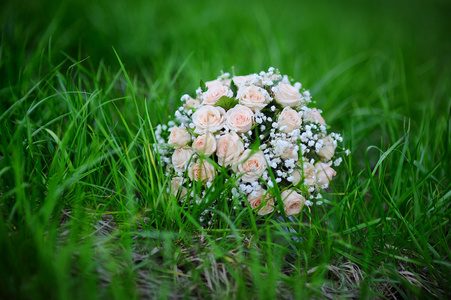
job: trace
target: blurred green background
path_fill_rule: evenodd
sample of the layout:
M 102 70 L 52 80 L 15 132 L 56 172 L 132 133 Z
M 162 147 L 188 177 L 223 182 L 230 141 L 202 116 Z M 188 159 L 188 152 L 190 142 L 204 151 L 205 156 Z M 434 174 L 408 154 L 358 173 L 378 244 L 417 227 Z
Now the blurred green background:
M 174 101 L 184 93 L 193 93 L 200 78 L 209 79 L 215 78 L 221 70 L 230 71 L 233 65 L 238 75 L 265 70 L 270 66 L 278 67 L 282 73 L 290 75 L 312 91 L 319 107 L 326 111 L 326 116 L 343 129 L 348 117 L 340 115 L 348 104 L 376 108 L 381 107 L 378 93 L 390 90 L 400 97 L 390 104 L 391 112 L 415 119 L 423 110 L 433 106 L 439 114 L 447 111 L 449 99 L 430 100 L 448 88 L 448 81 L 440 80 L 450 75 L 451 40 L 449 36 L 451 1 L 223 1 L 219 2 L 199 1 L 27 1 L 19 0 L 2 3 L 1 18 L 2 22 L 0 79 L 2 94 L 26 81 L 36 81 L 46 72 L 46 66 L 41 62 L 50 57 L 53 64 L 58 64 L 68 55 L 77 59 L 89 58 L 89 63 L 95 68 L 101 61 L 115 69 L 118 63 L 112 48 L 116 49 L 130 74 L 155 81 L 166 72 L 174 76 L 182 65 L 183 69 L 177 78 L 170 101 Z M 405 87 L 428 85 L 430 91 L 437 95 L 410 93 Z M 11 104 L 10 99 L 2 99 L 3 110 Z M 359 99 L 352 104 L 350 97 Z M 393 86 L 381 86 L 388 83 Z

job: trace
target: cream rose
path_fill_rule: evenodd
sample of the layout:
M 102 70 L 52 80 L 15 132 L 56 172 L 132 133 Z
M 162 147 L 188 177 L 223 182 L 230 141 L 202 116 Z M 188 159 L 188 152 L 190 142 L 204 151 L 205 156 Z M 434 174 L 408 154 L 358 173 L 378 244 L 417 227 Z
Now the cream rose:
M 274 97 L 276 101 L 284 107 L 291 106 L 289 107 L 294 107 L 300 105 L 302 102 L 302 96 L 299 91 L 299 90 L 294 87 L 290 84 L 282 83 L 282 82 L 277 85 L 277 88 Z
M 244 150 L 244 146 L 243 143 L 235 131 L 231 131 L 231 132 L 221 136 L 217 140 L 217 144 L 216 155 L 218 158 L 218 164 L 222 166 L 229 166 L 233 164 L 237 161 L 241 154 Z
M 196 128 L 195 128 L 194 132 L 198 134 L 204 134 L 208 132 L 213 133 L 220 130 L 224 127 L 225 121 L 225 112 L 224 108 L 207 105 L 199 108 L 192 116 L 192 120 Z
M 337 174 L 335 170 L 330 167 L 332 163 L 333 162 L 328 162 L 330 163 L 317 163 L 315 166 L 316 171 L 318 180 L 317 179 L 317 184 L 322 185 L 329 184 L 330 180 Z
M 299 158 L 298 152 L 296 149 L 296 145 L 292 144 L 291 143 L 288 147 L 287 146 L 281 156 L 282 159 L 294 159 L 296 162 Z
M 247 199 L 252 209 L 256 209 L 256 208 L 260 207 L 257 212 L 258 215 L 265 215 L 270 213 L 274 211 L 274 197 L 271 196 L 266 190 L 262 189 L 256 191 L 257 195 L 252 195 L 252 193 L 248 195 Z
M 290 107 L 285 107 L 280 114 L 278 118 L 279 129 L 284 132 L 288 133 L 300 127 L 302 123 L 302 120 L 298 112 Z
M 246 86 L 240 87 L 237 93 L 237 97 L 239 100 L 239 104 L 243 105 L 251 109 L 252 111 L 261 110 L 271 101 L 271 98 L 267 91 L 259 87 L 251 85 L 253 86 Z
M 213 165 L 209 162 L 205 160 L 198 160 L 198 161 L 190 166 L 188 171 L 188 175 L 191 180 L 200 181 L 206 181 L 211 182 L 214 180 L 215 176 L 215 169 Z
M 189 98 L 184 105 L 185 110 L 187 111 L 194 108 L 198 108 L 200 105 L 200 101 L 197 99 Z
M 303 170 L 304 184 L 311 186 L 315 185 L 317 181 L 317 172 L 314 165 L 308 162 L 304 162 L 303 165 Z
M 252 150 L 248 149 L 243 152 L 238 161 L 240 162 L 236 165 L 232 166 L 234 169 L 234 171 L 241 175 L 242 181 L 247 182 L 252 182 L 258 180 L 262 176 L 264 172 L 267 168 L 266 160 L 262 151 L 259 151 L 251 155 L 251 151 Z
M 216 140 L 214 136 L 210 133 L 206 133 L 208 134 L 198 136 L 193 142 L 192 147 L 195 150 L 206 155 L 207 156 L 209 156 L 215 152 L 216 148 Z
M 227 111 L 226 123 L 229 128 L 230 129 L 234 130 L 239 133 L 246 132 L 250 130 L 253 124 L 253 119 L 254 115 L 251 109 L 245 106 L 239 104 Z
M 305 198 L 304 197 L 293 190 L 286 190 L 281 193 L 282 202 L 283 200 L 285 214 L 288 216 L 293 215 L 300 213 L 305 202 Z
M 182 148 L 177 148 L 174 152 L 172 156 L 172 163 L 174 168 L 176 172 L 184 172 L 194 152 L 192 149 L 185 147 L 180 147 Z
M 291 181 L 293 185 L 298 185 L 302 178 L 302 175 L 301 170 L 297 169 L 294 169 L 292 173 L 289 175 L 292 177 L 292 181 Z
M 205 82 L 205 86 L 208 88 L 211 88 L 218 85 L 222 85 L 221 81 L 218 79 L 214 79 L 216 80 L 213 80 Z
M 333 156 L 335 152 L 336 144 L 336 143 L 330 136 L 326 136 L 328 137 L 323 138 L 323 144 L 322 148 L 319 149 L 318 153 L 317 153 L 320 158 L 325 162 L 329 161 Z
M 231 79 L 216 79 L 211 81 L 205 82 L 205 86 L 206 84 L 207 88 L 210 88 L 218 85 L 229 86 L 230 86 L 230 83 Z
M 292 142 L 282 139 L 277 139 L 274 145 L 274 156 L 279 157 L 279 156 L 284 159 L 291 159 L 298 160 L 298 151 L 296 151 L 296 144 L 295 146 Z
M 321 116 L 320 111 L 319 111 L 315 108 L 313 108 L 309 110 L 304 112 L 304 116 L 303 117 L 305 121 L 309 121 L 314 123 L 318 123 L 322 125 L 326 125 L 326 123 L 323 117 Z
M 213 86 L 208 88 L 208 90 L 202 94 L 203 102 L 202 104 L 207 105 L 214 105 L 220 98 L 224 96 L 229 97 L 233 97 L 233 93 L 231 89 L 229 87 L 221 85 L 215 85 Z
M 237 87 L 244 86 L 244 85 L 248 85 L 251 83 L 254 78 L 255 74 L 251 74 L 253 75 L 239 76 L 234 76 L 232 79 Z
M 186 129 L 177 127 L 178 126 L 175 126 L 171 128 L 171 132 L 167 143 L 177 146 L 181 147 L 187 145 L 191 140 L 191 136 L 190 134 Z
M 171 181 L 171 191 L 174 196 L 177 196 L 179 193 L 180 191 L 180 196 L 181 198 L 185 196 L 187 194 L 187 190 L 186 188 L 182 186 L 183 182 L 183 177 L 174 177 Z

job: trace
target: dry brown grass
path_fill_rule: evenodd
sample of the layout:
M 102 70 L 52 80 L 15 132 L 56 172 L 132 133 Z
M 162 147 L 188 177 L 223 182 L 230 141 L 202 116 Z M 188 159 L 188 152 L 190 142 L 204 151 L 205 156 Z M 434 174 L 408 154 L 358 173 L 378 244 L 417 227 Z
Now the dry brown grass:
M 141 299 L 154 299 L 163 296 L 172 299 L 188 298 L 197 299 L 227 299 L 236 297 L 237 282 L 232 273 L 239 273 L 246 281 L 247 288 L 252 289 L 253 276 L 250 264 L 246 262 L 247 256 L 240 250 L 252 248 L 256 252 L 260 251 L 258 244 L 252 236 L 242 235 L 238 237 L 233 235 L 217 238 L 214 243 L 226 242 L 237 247 L 218 257 L 208 238 L 203 234 L 199 234 L 190 238 L 189 244 L 180 239 L 173 242 L 178 248 L 178 255 L 176 261 L 165 262 L 165 244 L 149 246 L 144 238 L 137 236 L 133 237 L 133 251 L 130 263 L 125 261 L 120 250 L 107 252 L 112 248 L 111 244 L 119 238 L 120 232 L 113 216 L 105 213 L 97 219 L 93 226 L 94 230 L 91 234 L 95 241 L 96 256 L 99 261 L 96 271 L 99 278 L 99 285 L 105 288 L 113 283 L 113 277 L 132 271 L 134 283 L 138 294 Z M 313 297 L 319 299 L 359 299 L 364 282 L 367 275 L 356 263 L 341 258 L 336 264 L 324 266 L 327 270 L 324 281 L 319 287 L 313 286 L 307 281 L 304 289 L 312 289 Z M 404 290 L 404 284 L 409 284 L 423 290 L 433 298 L 445 298 L 444 291 L 437 286 L 437 282 L 428 277 L 426 272 L 421 274 L 410 272 L 402 262 L 397 265 L 397 275 L 405 282 L 402 284 L 387 275 L 379 277 L 377 281 L 372 281 L 369 288 L 374 294 L 373 299 L 404 299 L 398 290 Z M 294 291 L 281 281 L 276 283 L 276 299 L 295 299 Z M 298 272 L 287 264 L 280 272 L 280 278 L 288 278 Z M 61 219 L 62 225 L 71 218 L 71 211 L 65 210 Z M 301 274 L 308 276 L 316 272 L 318 267 L 314 267 L 307 270 L 302 270 Z M 60 239 L 62 244 L 70 231 L 62 229 L 60 235 Z M 381 266 L 377 274 L 386 274 Z M 441 294 L 435 294 L 430 287 L 441 292 Z

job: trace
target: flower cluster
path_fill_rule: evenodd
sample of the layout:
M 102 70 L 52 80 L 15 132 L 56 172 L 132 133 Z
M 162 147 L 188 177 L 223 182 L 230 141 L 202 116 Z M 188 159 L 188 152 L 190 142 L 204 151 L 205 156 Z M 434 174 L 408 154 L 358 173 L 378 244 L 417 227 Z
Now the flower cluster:
M 342 137 L 335 133 L 328 133 L 326 123 L 318 109 L 308 107 L 312 103 L 309 91 L 303 90 L 300 83 L 291 83 L 287 76 L 281 75 L 277 69 L 270 68 L 267 72 L 262 72 L 245 76 L 232 76 L 228 73 L 224 73 L 215 80 L 201 83 L 194 98 L 188 95 L 181 96 L 182 106 L 176 111 L 174 120 L 165 125 L 158 125 L 155 133 L 162 161 L 168 165 L 168 174 L 171 178 L 172 193 L 184 200 L 190 197 L 188 190 L 194 182 L 203 182 L 206 188 L 210 188 L 218 172 L 227 172 L 231 176 L 236 178 L 237 186 L 232 193 L 243 195 L 252 209 L 260 216 L 283 210 L 287 216 L 299 214 L 304 205 L 322 204 L 323 200 L 322 191 L 328 188 L 330 180 L 337 174 L 332 166 L 339 166 L 343 158 L 335 157 L 338 142 L 342 142 Z M 279 191 L 279 202 L 275 196 L 275 189 Z M 349 155 L 349 149 L 344 152 Z

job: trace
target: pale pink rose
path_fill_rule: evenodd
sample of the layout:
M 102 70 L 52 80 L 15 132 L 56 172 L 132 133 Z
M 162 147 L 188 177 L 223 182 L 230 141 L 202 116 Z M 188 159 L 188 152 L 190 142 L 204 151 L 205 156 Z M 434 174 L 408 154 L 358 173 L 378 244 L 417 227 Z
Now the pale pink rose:
M 277 89 L 274 97 L 276 101 L 284 107 L 291 106 L 289 107 L 294 107 L 300 105 L 302 102 L 302 96 L 299 91 L 299 90 L 294 87 L 290 84 L 282 83 L 282 82 L 277 85 Z
M 303 171 L 302 169 L 304 180 L 304 184 L 311 186 L 315 185 L 317 182 L 317 172 L 314 165 L 310 163 L 306 162 L 304 162 L 303 165 Z
M 232 79 L 237 87 L 238 87 L 246 85 L 250 85 L 250 84 L 254 78 L 255 74 L 251 74 L 253 75 L 239 76 L 234 76 Z
M 257 195 L 252 195 L 252 193 L 248 195 L 247 199 L 252 209 L 256 209 L 256 208 L 260 207 L 257 212 L 258 215 L 264 215 L 269 214 L 274 211 L 274 197 L 271 196 L 266 190 L 262 189 L 261 189 L 257 191 Z
M 225 110 L 220 107 L 216 107 L 208 105 L 200 107 L 192 116 L 192 120 L 196 128 L 195 128 L 194 132 L 197 134 L 204 134 L 208 132 L 213 133 L 220 130 L 224 127 L 225 121 Z
M 202 95 L 203 100 L 202 104 L 205 105 L 213 105 L 217 103 L 220 98 L 224 96 L 229 97 L 233 97 L 233 93 L 231 89 L 229 87 L 221 85 L 215 85 L 211 87 L 206 91 Z
M 197 99 L 189 98 L 184 105 L 185 110 L 188 111 L 188 110 L 198 108 L 200 105 L 201 104 L 199 100 Z
M 247 148 L 240 157 L 237 165 L 232 166 L 235 172 L 237 172 L 241 177 L 242 181 L 247 182 L 252 182 L 258 180 L 262 176 L 264 172 L 267 168 L 266 160 L 262 151 L 259 151 L 249 156 L 251 154 L 251 150 Z
M 180 196 L 181 198 L 183 197 L 187 194 L 187 190 L 186 188 L 182 186 L 183 182 L 183 177 L 174 177 L 171 181 L 171 191 L 174 196 L 177 196 L 180 192 Z
M 229 128 L 230 129 L 234 130 L 239 133 L 247 132 L 252 128 L 253 122 L 254 114 L 251 109 L 245 106 L 239 104 L 227 111 L 226 123 Z
M 218 79 L 214 80 L 205 82 L 205 85 L 208 89 L 218 85 L 222 85 L 221 81 Z
M 223 85 L 229 87 L 230 87 L 231 81 L 231 79 L 230 78 L 226 78 L 224 79 L 220 79 L 220 80 L 222 84 Z
M 222 166 L 229 166 L 236 163 L 241 154 L 244 150 L 244 146 L 242 141 L 234 130 L 228 133 L 219 137 L 217 143 L 216 155 L 218 158 L 218 164 Z
M 189 132 L 186 129 L 177 127 L 178 126 L 175 126 L 170 129 L 171 131 L 168 141 L 168 143 L 177 146 L 181 147 L 187 145 L 191 140 L 191 136 Z
M 192 149 L 186 147 L 176 148 L 172 156 L 172 163 L 174 168 L 176 172 L 183 172 L 185 171 L 188 164 L 189 163 L 194 152 Z
M 206 160 L 199 160 L 195 163 L 190 165 L 189 169 L 188 170 L 188 175 L 191 180 L 198 181 L 206 181 L 211 182 L 214 180 L 215 176 L 215 170 L 214 165 L 213 165 L 209 162 Z
M 253 86 L 244 86 L 239 88 L 237 93 L 237 97 L 239 100 L 239 104 L 249 107 L 252 111 L 261 110 L 271 101 L 271 98 L 267 91 L 259 87 L 251 85 Z
M 280 114 L 278 118 L 279 129 L 284 132 L 288 133 L 300 127 L 302 123 L 302 120 L 298 112 L 290 107 L 285 107 Z
M 326 125 L 326 123 L 323 117 L 321 116 L 320 111 L 319 111 L 315 108 L 313 108 L 308 111 L 304 112 L 304 116 L 303 117 L 305 121 L 309 121 L 314 123 L 318 123 L 322 125 Z
M 281 158 L 285 160 L 286 159 L 294 159 L 295 161 L 299 159 L 299 155 L 298 152 L 295 147 L 297 146 L 293 144 L 292 143 L 289 147 L 285 148 L 284 152 L 282 153 Z
M 206 84 L 207 88 L 210 88 L 218 85 L 229 86 L 230 86 L 230 83 L 231 79 L 216 79 L 211 81 L 205 82 L 205 86 Z
M 317 184 L 321 185 L 321 186 L 326 184 L 328 185 L 331 179 L 337 174 L 335 170 L 331 168 L 332 162 L 328 162 L 330 163 L 317 163 L 315 166 L 316 171 L 318 180 L 317 179 Z
M 289 175 L 293 177 L 292 184 L 294 185 L 298 185 L 302 178 L 302 175 L 301 170 L 297 169 L 294 169 L 292 173 Z
M 284 159 L 291 159 L 298 160 L 298 151 L 296 151 L 296 145 L 289 141 L 284 139 L 277 139 L 274 146 L 274 156 L 283 158 Z
M 335 152 L 336 144 L 333 139 L 329 136 L 323 138 L 323 145 L 317 153 L 320 158 L 325 162 L 329 161 L 333 156 Z
M 300 213 L 305 202 L 305 198 L 304 197 L 293 190 L 286 190 L 281 193 L 282 202 L 283 200 L 285 214 L 288 216 L 293 215 Z
M 192 147 L 195 150 L 207 156 L 209 156 L 215 152 L 216 148 L 216 140 L 214 136 L 210 133 L 206 133 L 208 134 L 198 136 L 193 142 Z

